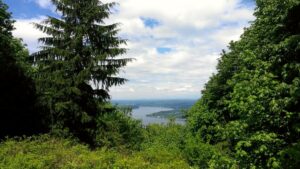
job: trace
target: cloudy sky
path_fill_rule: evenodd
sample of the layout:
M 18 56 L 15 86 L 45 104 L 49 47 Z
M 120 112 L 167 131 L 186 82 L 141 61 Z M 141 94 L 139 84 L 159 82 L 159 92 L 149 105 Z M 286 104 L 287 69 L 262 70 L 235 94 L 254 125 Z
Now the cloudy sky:
M 121 23 L 120 28 L 119 36 L 128 40 L 127 46 L 128 50 L 127 54 L 123 56 L 137 59 L 120 72 L 120 76 L 125 77 L 129 80 L 125 85 L 112 88 L 111 93 L 113 99 L 191 99 L 199 98 L 204 85 L 215 70 L 216 65 L 222 49 L 226 49 L 228 43 L 232 40 L 238 40 L 243 31 L 243 28 L 249 26 L 249 21 L 254 20 L 253 13 L 255 6 L 253 0 L 115 0 L 119 5 L 115 7 L 114 12 L 105 23 L 112 23 L 117 22 Z M 50 0 L 4 0 L 10 7 L 9 11 L 13 12 L 13 16 L 16 21 L 14 35 L 23 39 L 30 51 L 33 52 L 38 50 L 38 45 L 37 38 L 45 35 L 33 28 L 31 22 L 40 22 L 47 15 L 60 17 L 55 11 L 55 7 L 51 4 Z M 101 2 L 111 2 L 111 0 L 104 0 Z

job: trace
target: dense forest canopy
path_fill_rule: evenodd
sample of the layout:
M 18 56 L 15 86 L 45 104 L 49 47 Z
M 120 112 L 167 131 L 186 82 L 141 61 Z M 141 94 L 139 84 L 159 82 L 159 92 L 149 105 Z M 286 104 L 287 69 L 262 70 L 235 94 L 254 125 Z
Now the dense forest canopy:
M 300 168 L 300 58 L 300 0 L 256 0 L 256 8 L 254 14 L 256 18 L 241 36 L 240 40 L 230 43 L 227 50 L 222 52 L 217 67 L 217 71 L 210 79 L 202 92 L 202 96 L 198 101 L 187 113 L 187 124 L 183 126 L 171 122 L 166 125 L 156 125 L 142 126 L 141 122 L 131 118 L 128 109 L 114 106 L 109 102 L 109 87 L 121 85 L 127 80 L 118 76 L 120 69 L 133 59 L 127 58 L 120 59 L 116 57 L 126 53 L 126 49 L 119 47 L 127 42 L 117 36 L 118 24 L 105 24 L 103 20 L 109 17 L 111 8 L 115 3 L 103 3 L 96 0 L 51 0 L 62 18 L 49 17 L 41 23 L 35 23 L 36 28 L 49 35 L 40 39 L 43 45 L 39 51 L 30 55 L 21 41 L 12 36 L 13 22 L 7 6 L 0 0 L 0 140 L 0 168 L 203 168 L 249 168 L 254 169 L 275 168 Z M 24 135 L 28 137 L 6 138 Z
M 296 0 L 278 1 L 280 0 L 256 0 L 257 6 L 255 13 L 256 19 L 249 28 L 247 28 L 239 41 L 231 42 L 227 52 L 223 52 L 217 68 L 217 73 L 212 76 L 202 92 L 203 96 L 192 109 L 189 114 L 190 127 L 194 135 L 200 135 L 201 140 L 212 145 L 216 145 L 226 143 L 234 157 L 242 168 L 254 167 L 259 168 L 297 168 L 299 165 L 299 148 L 300 128 L 299 124 L 300 118 L 299 113 L 300 87 L 299 83 L 300 73 L 300 67 L 299 58 L 300 50 L 299 46 L 300 38 L 299 32 L 300 1 Z

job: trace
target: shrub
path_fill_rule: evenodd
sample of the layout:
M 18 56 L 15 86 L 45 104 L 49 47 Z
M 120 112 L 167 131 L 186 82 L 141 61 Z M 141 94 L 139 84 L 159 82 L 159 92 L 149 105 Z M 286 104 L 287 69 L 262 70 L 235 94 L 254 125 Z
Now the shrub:
M 133 169 L 152 169 L 169 168 L 188 169 L 189 167 L 187 163 L 178 156 L 169 153 L 164 150 L 160 151 L 156 151 L 156 158 L 153 158 L 154 153 L 149 155 L 149 151 L 137 151 L 133 152 L 119 151 L 111 149 L 103 148 L 95 150 L 90 150 L 87 145 L 83 145 L 76 142 L 74 140 L 51 137 L 48 135 L 39 136 L 20 139 L 8 139 L 0 144 L 0 168 L 15 169 L 25 169 L 29 168 L 44 169 L 65 169 L 69 168 L 82 169 L 105 169 L 109 168 L 120 169 L 124 169 L 128 168 Z M 163 155 L 170 154 L 166 157 Z

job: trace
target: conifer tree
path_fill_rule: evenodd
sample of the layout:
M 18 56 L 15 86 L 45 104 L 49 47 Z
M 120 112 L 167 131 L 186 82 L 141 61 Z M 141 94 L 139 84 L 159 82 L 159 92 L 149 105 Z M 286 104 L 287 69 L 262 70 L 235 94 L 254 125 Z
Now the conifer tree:
M 50 125 L 53 129 L 65 129 L 83 141 L 89 143 L 95 138 L 96 118 L 102 110 L 101 104 L 110 99 L 108 92 L 111 86 L 121 85 L 127 80 L 117 76 L 121 68 L 132 60 L 129 58 L 115 58 L 125 53 L 126 49 L 120 47 L 120 45 L 126 44 L 126 41 L 117 37 L 118 29 L 118 24 L 105 24 L 103 20 L 108 18 L 110 14 L 110 10 L 116 3 L 109 3 L 105 4 L 97 0 L 51 0 L 56 7 L 57 12 L 61 13 L 61 18 L 49 17 L 40 24 L 34 24 L 38 29 L 49 35 L 38 40 L 44 44 L 40 51 L 33 54 L 38 70 L 36 77 L 40 96 L 40 102 L 48 108 L 50 113 L 48 118 Z

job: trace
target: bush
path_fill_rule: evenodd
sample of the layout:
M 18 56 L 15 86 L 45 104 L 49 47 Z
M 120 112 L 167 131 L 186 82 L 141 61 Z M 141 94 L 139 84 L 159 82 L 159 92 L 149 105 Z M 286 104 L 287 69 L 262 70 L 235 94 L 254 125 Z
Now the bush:
M 75 168 L 78 169 L 105 169 L 109 168 L 120 169 L 120 168 L 124 169 L 128 168 L 133 169 L 144 169 L 175 168 L 182 169 L 189 168 L 188 164 L 177 156 L 176 155 L 168 156 L 167 161 L 165 156 L 160 157 L 158 156 L 164 155 L 159 150 L 155 156 L 158 158 L 153 158 L 153 154 L 149 154 L 149 151 L 142 151 L 130 152 L 122 151 L 122 152 L 110 149 L 103 148 L 95 150 L 91 150 L 86 146 L 69 139 L 62 139 L 48 136 L 47 134 L 42 136 L 19 139 L 8 139 L 0 144 L 0 168 L 17 169 L 23 168 L 50 169 L 54 168 L 59 169 Z
M 236 161 L 229 156 L 226 152 L 228 152 L 222 148 L 227 146 L 225 145 L 225 146 L 220 143 L 219 145 L 215 145 L 215 146 L 205 143 L 199 138 L 189 135 L 190 136 L 186 136 L 184 152 L 184 154 L 186 158 L 191 165 L 196 166 L 200 168 L 221 169 L 233 169 L 238 168 L 236 164 Z
M 142 143 L 143 139 L 143 135 L 142 130 L 143 130 L 141 121 L 133 119 L 130 115 L 131 111 L 121 107 L 113 107 L 111 112 L 100 115 L 97 120 L 97 125 L 96 134 L 95 145 L 99 147 L 117 147 L 120 149 L 126 148 L 130 148 L 135 150 L 140 148 L 140 144 Z

